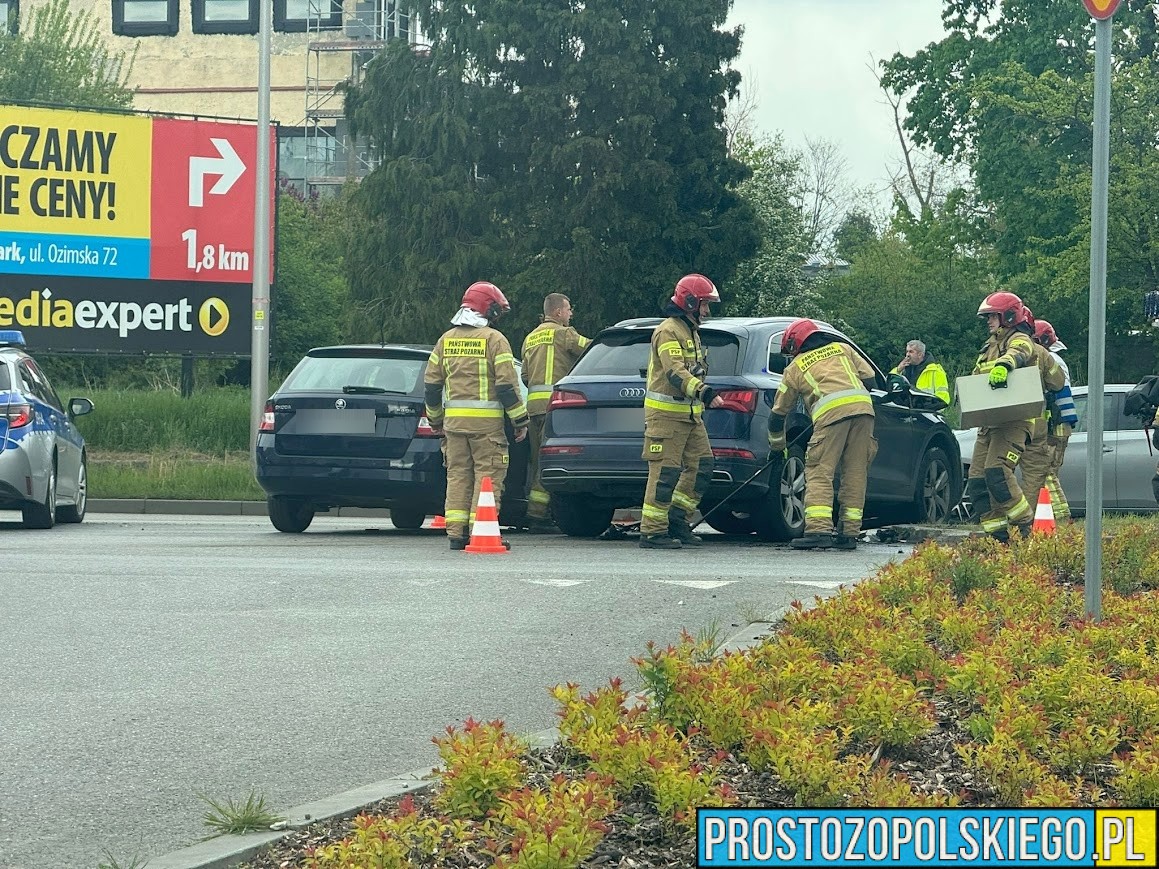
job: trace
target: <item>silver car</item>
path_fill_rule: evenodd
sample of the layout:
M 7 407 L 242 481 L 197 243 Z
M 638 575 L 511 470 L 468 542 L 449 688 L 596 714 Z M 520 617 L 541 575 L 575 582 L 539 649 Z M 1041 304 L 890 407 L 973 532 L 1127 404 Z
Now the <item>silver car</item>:
M 87 466 L 84 439 L 74 423 L 74 418 L 92 411 L 94 406 L 88 398 L 72 398 L 66 408 L 35 360 L 25 351 L 23 335 L 18 331 L 0 331 L 0 510 L 17 509 L 22 511 L 24 527 L 50 529 L 57 521 L 78 523 L 84 520 L 87 504 Z
M 1104 390 L 1104 429 L 1102 451 L 1103 473 L 1103 509 L 1138 512 L 1159 510 L 1152 487 L 1152 479 L 1159 456 L 1155 454 L 1139 418 L 1125 415 L 1123 411 L 1123 396 L 1133 388 L 1133 384 L 1106 384 Z M 1060 473 L 1060 480 L 1072 512 L 1082 512 L 1086 506 L 1087 430 L 1087 386 L 1072 387 L 1079 421 L 1070 438 Z M 977 436 L 977 429 L 955 431 L 961 451 L 964 473 L 968 473 Z M 961 519 L 968 515 L 969 504 L 964 499 L 957 512 Z M 1027 493 L 1028 499 L 1034 502 L 1038 493 Z

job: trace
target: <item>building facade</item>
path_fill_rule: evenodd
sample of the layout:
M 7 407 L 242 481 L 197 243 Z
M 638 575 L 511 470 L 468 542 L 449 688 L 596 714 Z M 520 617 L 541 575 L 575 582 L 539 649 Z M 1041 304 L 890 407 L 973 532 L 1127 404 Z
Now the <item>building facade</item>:
M 415 42 L 413 22 L 392 0 L 273 0 L 270 112 L 279 130 L 279 178 L 304 190 L 318 191 L 364 175 L 373 166 L 370 154 L 347 136 L 340 87 L 345 81 L 359 82 L 366 65 L 390 38 Z M 150 112 L 216 118 L 257 118 L 258 110 L 259 0 L 71 0 L 74 11 L 89 10 L 111 50 L 136 54 L 129 83 L 135 90 L 134 108 Z M 0 0 L 0 22 L 19 29 L 27 26 L 29 13 L 45 0 Z

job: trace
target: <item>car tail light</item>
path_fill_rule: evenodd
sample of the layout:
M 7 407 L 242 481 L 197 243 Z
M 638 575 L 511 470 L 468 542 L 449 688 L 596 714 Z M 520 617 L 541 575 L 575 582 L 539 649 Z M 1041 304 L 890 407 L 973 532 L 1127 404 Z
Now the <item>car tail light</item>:
M 259 426 L 259 432 L 273 432 L 275 428 L 275 419 L 274 406 L 272 402 L 266 402 Z
M 542 456 L 546 455 L 551 456 L 576 455 L 583 453 L 584 449 L 582 446 L 560 446 L 555 445 L 551 446 L 545 446 L 541 447 L 540 454 Z
M 734 458 L 751 460 L 755 460 L 755 455 L 750 451 L 745 449 L 712 447 L 713 456 L 717 458 Z
M 19 428 L 29 424 L 33 418 L 33 410 L 31 404 L 8 404 L 6 408 L 5 418 L 7 419 L 10 428 Z
M 432 438 L 440 436 L 431 425 L 427 417 L 423 414 L 419 419 L 416 430 L 415 437 L 426 438 Z
M 751 389 L 722 389 L 716 393 L 722 399 L 723 403 L 718 409 L 729 410 L 737 412 L 751 414 L 755 412 L 757 399 L 757 390 Z
M 557 390 L 552 393 L 549 403 L 548 411 L 566 407 L 575 407 L 587 405 L 587 398 L 583 393 L 564 390 Z

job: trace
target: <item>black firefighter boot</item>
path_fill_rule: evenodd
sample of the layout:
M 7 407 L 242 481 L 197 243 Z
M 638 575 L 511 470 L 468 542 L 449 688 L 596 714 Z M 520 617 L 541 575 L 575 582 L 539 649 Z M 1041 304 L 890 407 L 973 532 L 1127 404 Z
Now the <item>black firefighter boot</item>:
M 647 549 L 662 549 L 667 550 L 680 549 L 682 545 L 680 540 L 669 536 L 664 533 L 659 534 L 641 534 L 639 540 L 639 547 Z
M 827 549 L 832 547 L 834 543 L 834 535 L 829 532 L 806 532 L 803 537 L 794 539 L 790 541 L 791 548 L 804 550 L 821 549 Z
M 694 533 L 688 521 L 686 512 L 682 509 L 674 508 L 669 511 L 669 520 L 668 537 L 679 540 L 682 546 L 693 547 L 698 547 L 702 545 L 702 539 Z

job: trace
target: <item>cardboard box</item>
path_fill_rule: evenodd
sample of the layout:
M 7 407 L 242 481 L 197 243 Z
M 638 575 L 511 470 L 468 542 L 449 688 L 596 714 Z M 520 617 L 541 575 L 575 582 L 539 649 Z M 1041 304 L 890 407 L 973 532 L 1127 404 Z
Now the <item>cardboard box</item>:
M 1040 373 L 1036 365 L 1010 371 L 1006 388 L 990 388 L 988 374 L 971 375 L 956 378 L 956 394 L 961 412 L 960 428 L 971 428 L 979 426 L 994 426 L 1017 420 L 1029 420 L 1042 415 L 1045 405 Z

